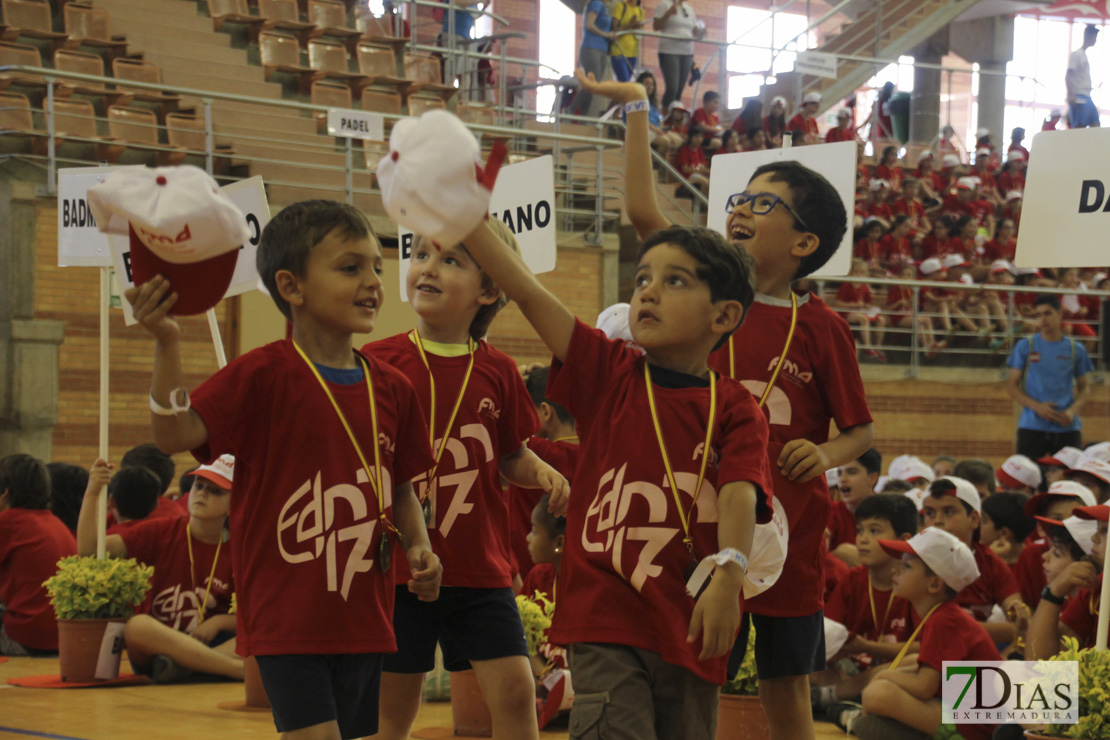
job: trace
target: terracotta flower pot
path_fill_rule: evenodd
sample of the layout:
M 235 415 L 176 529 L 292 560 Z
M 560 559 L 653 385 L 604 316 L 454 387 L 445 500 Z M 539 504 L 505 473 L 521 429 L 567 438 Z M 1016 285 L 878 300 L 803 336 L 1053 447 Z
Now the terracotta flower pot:
M 118 678 L 120 659 L 123 646 L 122 634 L 115 638 L 114 644 L 110 646 L 109 671 L 98 678 L 96 674 L 107 627 L 110 623 L 124 623 L 124 619 L 58 619 L 60 679 L 65 682 L 87 683 L 99 680 L 109 680 Z
M 768 721 L 758 696 L 743 696 L 723 693 L 720 697 L 716 735 L 716 740 L 767 740 L 769 733 Z
M 247 707 L 263 708 L 267 709 L 271 707 L 270 702 L 263 686 L 257 662 L 255 657 L 250 656 L 244 659 L 244 679 L 245 703 Z
M 463 737 L 492 737 L 492 721 L 491 714 L 482 694 L 475 673 L 471 670 L 450 673 L 452 714 L 455 735 Z

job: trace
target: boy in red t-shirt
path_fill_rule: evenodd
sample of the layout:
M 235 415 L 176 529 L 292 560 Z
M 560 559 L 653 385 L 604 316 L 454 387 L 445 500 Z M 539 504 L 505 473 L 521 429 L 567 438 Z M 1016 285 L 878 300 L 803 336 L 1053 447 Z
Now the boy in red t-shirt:
M 124 467 L 112 477 L 107 486 L 107 507 L 111 520 L 116 522 L 108 527 L 108 532 L 114 534 L 152 517 L 162 492 L 160 479 L 150 470 L 144 467 Z
M 423 505 L 431 543 L 445 566 L 439 601 L 425 604 L 407 592 L 408 572 L 400 561 L 396 570 L 397 591 L 393 619 L 399 652 L 386 658 L 383 667 L 380 739 L 407 738 L 418 713 L 425 675 L 435 667 L 435 648 L 439 642 L 447 671 L 475 669 L 491 711 L 496 734 L 523 739 L 537 735 L 528 652 L 513 593 L 509 507 L 501 477 L 518 486 L 561 495 L 567 480 L 528 448 L 525 442 L 537 431 L 538 419 L 515 362 L 483 339 L 498 312 L 509 300 L 464 244 L 433 245 L 430 239 L 418 236 L 414 240 L 406 282 L 409 301 L 417 316 L 416 329 L 365 346 L 363 350 L 396 368 L 411 380 L 428 423 L 436 462 L 427 475 L 415 479 L 417 493 Z M 506 241 L 516 242 L 509 228 L 495 218 L 491 224 Z
M 76 542 L 64 523 L 50 511 L 50 479 L 45 464 L 27 454 L 13 454 L 0 459 L 0 602 L 5 606 L 0 621 L 0 655 L 35 655 L 56 653 L 58 648 L 56 617 L 43 582 L 55 574 L 58 560 L 77 553 Z
M 704 138 L 703 147 L 711 153 L 721 148 L 722 142 L 721 137 L 725 129 L 720 123 L 718 113 L 720 102 L 720 95 L 715 91 L 708 91 L 703 94 L 703 105 L 695 110 L 692 118 L 692 122 L 701 126 L 704 132 Z
M 1001 657 L 985 630 L 955 603 L 955 595 L 980 576 L 975 559 L 968 547 L 950 534 L 935 528 L 929 528 L 907 540 L 885 540 L 878 542 L 889 555 L 902 558 L 892 580 L 894 595 L 909 601 L 919 622 L 908 642 L 920 641 L 916 669 L 900 665 L 906 649 L 884 670 L 877 673 L 862 694 L 862 712 L 837 705 L 829 710 L 841 726 L 863 737 L 897 737 L 905 733 L 907 726 L 930 737 L 938 731 L 942 722 L 941 694 L 943 663 L 951 661 L 1000 661 Z M 966 740 L 990 740 L 995 725 L 973 725 L 956 725 L 956 729 Z
M 211 465 L 201 466 L 196 472 L 189 498 L 189 519 L 159 518 L 138 521 L 106 537 L 106 553 L 113 558 L 131 557 L 154 568 L 150 591 L 138 614 L 127 621 L 124 635 L 130 661 L 138 673 L 149 675 L 157 683 L 173 683 L 190 677 L 194 672 L 243 680 L 243 659 L 235 654 L 235 617 L 229 613 L 234 587 L 230 549 L 222 549 L 229 537 L 224 525 L 228 515 L 235 459 L 230 455 L 223 455 Z M 110 469 L 102 459 L 93 463 L 78 525 L 78 550 L 81 555 L 94 555 L 97 547 L 96 515 L 97 501 Z M 146 469 L 123 469 L 112 478 L 112 484 L 130 470 Z
M 250 351 L 230 363 L 190 394 L 191 407 L 183 411 L 180 327 L 167 313 L 177 299 L 166 279 L 158 277 L 126 292 L 137 320 L 157 338 L 151 398 L 153 439 L 163 451 L 190 451 L 202 463 L 228 452 L 236 457 L 236 502 L 230 513 L 237 592 L 237 649 L 240 655 L 255 655 L 279 732 L 292 740 L 329 736 L 358 737 L 377 733 L 381 655 L 397 649 L 392 627 L 394 584 L 388 568 L 396 550 L 414 573 L 408 587 L 422 599 L 437 599 L 442 569 L 431 548 L 411 479 L 433 466 L 425 422 L 411 384 L 399 371 L 353 350 L 353 334 L 372 332 L 383 300 L 381 248 L 365 215 L 349 205 L 316 199 L 286 206 L 263 228 L 257 258 L 260 276 L 277 307 L 292 324 L 291 338 Z
M 1020 578 L 1018 564 L 1028 537 L 1035 531 L 1036 521 L 1024 512 L 1024 508 L 1030 497 L 1023 493 L 1002 491 L 982 499 L 981 508 L 980 542 L 987 546 L 1007 564 L 1016 579 Z
M 859 332 L 865 356 L 886 363 L 886 357 L 880 348 L 884 339 L 886 321 L 872 301 L 871 292 L 868 284 L 848 281 L 841 284 L 834 299 L 833 304 L 853 328 Z M 850 276 L 864 278 L 869 274 L 867 262 L 861 259 L 853 259 Z M 879 226 L 872 221 L 872 226 Z
M 978 541 L 977 535 L 981 516 L 981 500 L 978 492 L 970 482 L 954 476 L 944 476 L 931 483 L 922 503 L 925 527 L 937 527 L 956 537 L 971 550 L 981 577 L 961 589 L 955 600 L 957 604 L 983 625 L 995 644 L 1010 644 L 1024 631 L 1029 614 L 1028 608 L 1022 603 L 1019 589 L 1012 573 L 1006 564 L 985 545 Z M 997 604 L 1009 621 L 1003 622 L 986 622 Z
M 883 493 L 866 497 L 855 510 L 857 533 L 855 540 L 860 562 L 840 584 L 826 604 L 824 617 L 847 628 L 850 637 L 837 655 L 854 659 L 855 668 L 847 675 L 836 666 L 810 678 L 815 687 L 811 694 L 813 705 L 822 710 L 838 701 L 852 700 L 859 696 L 878 666 L 895 658 L 909 635 L 911 619 L 909 602 L 892 593 L 892 578 L 898 563 L 878 545 L 881 540 L 907 540 L 917 532 L 917 512 L 914 503 L 901 493 Z
M 1094 506 L 1097 502 L 1095 494 L 1087 487 L 1075 481 L 1063 480 L 1052 483 L 1046 492 L 1037 494 L 1029 499 L 1024 506 L 1025 515 L 1041 521 L 1047 519 L 1061 522 L 1071 516 L 1076 508 L 1083 506 Z M 1037 529 L 1039 537 L 1027 543 L 1018 559 L 1015 573 L 1024 602 L 1035 609 L 1039 602 L 1044 587 L 1047 583 L 1043 566 L 1043 555 L 1051 546 L 1044 527 L 1038 524 Z
M 828 525 L 831 535 L 828 546 L 831 553 L 853 568 L 860 563 L 856 547 L 857 521 L 856 510 L 860 503 L 875 493 L 875 488 L 882 470 L 882 456 L 875 448 L 869 448 L 857 459 L 839 467 L 837 481 L 838 498 L 830 507 Z

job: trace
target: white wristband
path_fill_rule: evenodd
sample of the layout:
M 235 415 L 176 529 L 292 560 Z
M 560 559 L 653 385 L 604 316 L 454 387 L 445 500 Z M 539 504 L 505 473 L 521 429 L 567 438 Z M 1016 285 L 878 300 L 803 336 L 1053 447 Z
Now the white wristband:
M 686 587 L 687 593 L 692 597 L 696 598 L 704 585 L 710 577 L 714 567 L 722 567 L 730 563 L 737 563 L 746 574 L 748 566 L 747 557 L 736 548 L 726 548 L 715 554 L 705 557 L 698 564 L 688 581 Z
M 715 565 L 721 568 L 731 562 L 738 564 L 742 570 L 746 573 L 748 569 L 748 560 L 745 554 L 734 548 L 725 548 L 715 555 L 711 556 Z
M 170 404 L 169 408 L 164 407 L 157 403 L 151 393 L 149 397 L 149 403 L 150 409 L 155 415 L 164 416 L 174 416 L 188 411 L 191 407 L 191 400 L 186 389 L 178 387 L 169 393 Z M 178 393 L 184 398 L 183 402 L 179 404 L 177 400 Z
M 649 111 L 649 102 L 645 100 L 637 100 L 625 104 L 624 108 L 624 112 L 626 116 L 632 113 L 644 111 Z

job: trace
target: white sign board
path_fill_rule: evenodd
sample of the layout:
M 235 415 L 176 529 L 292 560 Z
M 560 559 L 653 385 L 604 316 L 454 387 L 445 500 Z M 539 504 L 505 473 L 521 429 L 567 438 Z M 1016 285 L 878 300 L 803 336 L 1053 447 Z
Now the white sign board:
M 328 133 L 334 136 L 380 141 L 384 141 L 384 117 L 380 114 L 366 111 L 338 108 L 328 109 L 327 127 Z
M 556 267 L 556 235 L 553 158 L 549 155 L 502 167 L 492 193 L 489 215 L 505 223 L 515 235 L 525 263 L 534 274 L 549 272 Z M 400 292 L 402 300 L 407 301 L 406 283 L 413 238 L 412 232 L 399 226 Z
M 229 297 L 257 289 L 259 281 L 255 260 L 259 241 L 263 229 L 270 219 L 269 209 L 261 176 L 254 177 L 225 186 L 220 189 L 244 214 L 250 235 L 247 241 L 241 246 L 231 283 L 224 297 Z M 110 245 L 119 293 L 123 293 L 133 286 L 130 267 L 130 239 L 127 235 L 104 234 Z M 130 326 L 136 323 L 129 303 L 124 299 L 122 305 L 126 325 Z
M 88 206 L 86 195 L 88 189 L 102 182 L 112 173 L 129 167 L 80 167 L 76 168 L 59 168 L 58 173 L 58 266 L 112 266 L 112 259 L 107 235 L 99 231 Z
M 1106 234 L 1110 232 L 1110 129 L 1091 128 L 1037 133 L 1034 137 L 1026 178 L 1025 194 L 1016 248 L 1015 265 L 1019 267 L 1100 267 L 1108 264 Z
M 811 276 L 818 277 L 845 276 L 850 270 L 852 247 L 851 218 L 854 208 L 857 145 L 852 141 L 839 143 L 716 155 L 711 173 L 707 226 L 724 235 L 727 221 L 726 205 L 731 195 L 745 191 L 754 171 L 762 165 L 782 161 L 795 161 L 823 175 L 835 188 L 845 208 L 845 234 L 837 250 L 826 264 Z
M 812 51 L 797 52 L 794 69 L 797 73 L 836 79 L 838 75 L 838 59 L 834 54 Z

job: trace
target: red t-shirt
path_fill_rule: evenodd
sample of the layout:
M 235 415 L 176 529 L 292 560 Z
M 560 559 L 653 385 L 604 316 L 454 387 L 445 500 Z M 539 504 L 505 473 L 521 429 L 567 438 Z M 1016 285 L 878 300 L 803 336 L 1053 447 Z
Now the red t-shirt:
M 1076 633 L 1080 648 L 1094 648 L 1096 641 L 1098 616 L 1097 612 L 1100 604 L 1101 592 L 1101 575 L 1099 586 L 1094 589 L 1086 588 L 1079 589 L 1075 595 L 1068 599 L 1060 614 L 1060 621 Z
M 531 599 L 535 598 L 536 591 L 538 591 L 549 600 L 554 600 L 555 592 L 555 585 L 558 572 L 554 564 L 547 563 L 534 565 L 524 580 L 521 594 Z
M 890 167 L 880 164 L 875 167 L 875 178 L 887 181 L 890 185 L 892 189 L 896 191 L 900 189 L 904 174 L 902 168 L 896 165 Z
M 923 203 L 916 199 L 907 203 L 904 198 L 900 198 L 891 204 L 891 208 L 894 215 L 907 215 L 909 220 L 915 227 L 919 225 L 925 216 L 925 209 Z
M 943 662 L 948 661 L 1001 661 L 1001 656 L 984 628 L 950 600 L 941 605 L 925 622 L 919 634 L 921 645 L 917 664 L 932 668 L 943 676 Z M 995 725 L 956 725 L 957 731 L 968 740 L 991 740 Z M 934 697 L 941 697 L 942 680 Z
M 198 624 L 200 604 L 207 603 L 205 618 L 228 613 L 234 588 L 230 542 L 220 545 L 214 572 L 213 563 L 217 553 L 217 545 L 204 543 L 192 536 L 193 559 L 191 563 L 187 539 L 188 519 L 164 518 L 139 521 L 119 533 L 127 549 L 127 556 L 154 567 L 150 590 L 140 612 L 149 614 L 160 622 L 178 631 L 189 632 Z M 209 601 L 203 602 L 207 591 Z M 209 589 L 209 574 L 213 581 Z
M 140 524 L 151 520 L 149 517 L 145 519 L 130 520 L 126 522 L 113 524 L 107 528 L 106 533 L 108 535 L 121 535 L 128 530 Z M 159 517 L 165 519 L 171 519 L 168 517 Z M 181 517 L 172 517 L 176 519 Z
M 844 625 L 852 636 L 859 636 L 867 640 L 887 642 L 905 642 L 911 633 L 912 607 L 907 600 L 892 596 L 891 590 L 881 590 L 873 586 L 869 587 L 868 570 L 866 566 L 860 565 L 851 569 L 827 601 L 824 610 L 825 617 Z M 876 630 L 876 618 L 880 624 L 880 629 Z M 873 600 L 875 610 L 873 615 L 871 607 Z
M 797 325 L 784 365 L 763 409 L 769 421 L 770 441 L 767 452 L 775 496 L 785 510 L 789 527 L 788 555 L 779 582 L 747 603 L 750 612 L 772 616 L 808 616 L 821 609 L 825 547 L 824 531 L 828 520 L 830 501 L 824 475 L 803 483 L 788 480 L 781 475 L 776 462 L 785 443 L 802 438 L 821 445 L 829 439 L 830 420 L 841 429 L 872 422 L 855 354 L 855 344 L 846 321 L 813 294 L 799 295 Z M 711 365 L 727 377 L 734 362 L 735 375 L 756 398 L 761 396 L 782 353 L 791 321 L 790 303 L 757 295 L 746 319 L 735 334 L 731 359 L 728 344 L 710 356 Z
M 236 456 L 235 484 L 230 511 L 233 539 L 230 543 L 238 590 L 237 649 L 243 655 L 391 652 L 396 649 L 392 627 L 394 580 L 377 565 L 381 537 L 378 502 L 356 451 L 316 377 L 288 339 L 247 352 L 214 375 L 192 393 L 192 404 L 208 427 L 208 443 L 192 452 L 198 461 L 208 462 L 224 452 Z M 378 439 L 373 438 L 366 383 L 340 385 L 328 382 L 329 390 L 346 417 L 374 473 L 374 444 L 379 445 L 382 468 L 381 488 L 386 516 L 391 522 L 394 489 L 432 466 L 427 429 L 413 387 L 402 374 L 373 357 L 368 357 L 378 421 Z M 404 554 L 394 540 L 393 560 L 403 559 Z
M 978 212 L 976 204 L 977 201 L 973 199 L 961 202 L 956 194 L 952 193 L 944 197 L 942 207 L 942 213 L 950 216 L 955 220 L 964 215 L 977 216 Z
M 719 116 L 716 114 L 710 114 L 703 108 L 697 108 L 693 114 L 692 121 L 708 129 L 715 129 L 719 127 Z M 707 131 L 707 135 L 713 132 Z
M 675 166 L 683 175 L 688 175 L 697 168 L 706 166 L 706 160 L 703 152 L 700 148 L 696 148 L 684 145 L 678 149 L 675 155 Z
M 827 527 L 831 534 L 829 549 L 832 550 L 845 543 L 855 545 L 857 532 L 855 515 L 847 509 L 846 505 L 842 500 L 832 501 L 830 508 Z
M 837 143 L 847 141 L 856 141 L 855 131 L 850 128 L 844 129 L 838 126 L 828 130 L 825 137 L 825 143 Z
M 934 234 L 929 234 L 923 239 L 921 247 L 922 260 L 934 257 L 942 258 L 951 254 L 963 254 L 963 243 L 959 238 L 950 236 L 941 243 Z
M 997 185 L 1001 195 L 1004 196 L 1010 191 L 1024 191 L 1026 180 L 1024 172 L 1013 172 L 1007 171 L 1000 174 L 997 180 Z
M 35 510 L 18 508 L 11 508 L 0 512 L 0 601 L 5 607 L 2 617 L 4 632 L 23 647 L 52 652 L 58 648 L 56 617 L 43 582 L 56 573 L 58 561 L 64 557 L 77 554 L 76 540 L 63 523 L 48 509 Z
M 991 239 L 984 244 L 982 250 L 984 260 L 990 262 L 1001 259 L 1013 262 L 1016 252 L 1016 240 L 1011 239 L 1008 243 L 1002 244 L 995 239 Z
M 866 237 L 857 241 L 854 246 L 853 253 L 854 257 L 868 261 L 870 263 L 877 263 L 881 256 L 881 239 L 870 243 Z
M 432 548 L 443 563 L 443 585 L 476 588 L 508 588 L 513 584 L 509 539 L 509 505 L 498 467 L 502 458 L 518 451 L 539 426 L 534 406 L 521 378 L 514 360 L 482 340 L 475 347 L 473 370 L 429 495 L 427 475 L 419 475 L 413 483 L 419 497 L 431 497 L 433 517 L 428 529 Z M 362 350 L 397 369 L 411 381 L 426 420 L 431 396 L 429 373 L 409 332 L 366 345 Z M 436 384 L 435 432 L 437 436 L 433 449 L 437 451 L 463 382 L 470 356 L 443 357 L 424 347 Z M 404 558 L 395 560 L 397 583 L 405 583 L 411 577 Z
M 823 598 L 826 603 L 838 584 L 847 577 L 850 569 L 847 564 L 839 558 L 828 552 L 825 557 L 825 581 L 824 585 Z
M 997 189 L 996 181 L 993 173 L 988 170 L 983 170 L 973 169 L 969 176 L 979 177 L 980 183 L 980 189 Z
M 887 234 L 882 237 L 879 242 L 880 246 L 881 260 L 889 264 L 897 263 L 900 264 L 909 264 L 913 262 L 912 246 L 910 240 L 904 237 L 897 239 L 891 234 Z
M 907 301 L 907 305 L 896 309 L 891 309 L 902 315 L 910 315 L 912 311 L 913 293 L 912 289 L 906 286 L 889 286 L 886 299 L 886 306 L 890 307 L 901 301 Z
M 607 642 L 657 651 L 667 663 L 685 668 L 702 678 L 724 684 L 728 656 L 699 662 L 700 642 L 690 646 L 685 640 L 695 603 L 685 592 L 686 575 L 692 557 L 683 544 L 683 530 L 649 412 L 642 354 L 577 321 L 565 363 L 552 362 L 546 396 L 566 406 L 575 417 L 582 445 L 567 517 L 567 531 L 555 614 L 549 637 L 553 643 Z M 668 454 L 684 509 L 691 512 L 690 532 L 697 559 L 718 552 L 717 491 L 727 483 L 749 482 L 762 492 L 756 518 L 769 521 L 770 484 L 767 473 L 767 424 L 751 394 L 739 384 L 722 378 L 717 381 L 718 400 L 709 460 L 701 490 L 694 496 L 707 431 L 709 388 L 652 388 Z
M 1005 562 L 992 552 L 989 547 L 980 543 L 974 543 L 972 548 L 980 574 L 980 578 L 961 590 L 954 601 L 966 610 L 980 622 L 985 622 L 990 615 L 994 605 L 1001 605 L 1009 597 L 1020 592 L 1012 572 Z
M 923 182 L 932 189 L 935 193 L 939 193 L 944 187 L 945 183 L 945 179 L 935 170 L 925 173 L 919 169 L 913 171 L 912 176 L 916 179 Z
M 522 578 L 526 578 L 533 565 L 528 549 L 527 536 L 531 530 L 531 519 L 533 510 L 545 493 L 540 489 L 526 489 L 510 483 L 508 487 L 510 548 L 514 569 Z M 539 458 L 553 467 L 572 483 L 580 445 L 565 440 L 553 441 L 534 436 L 528 440 L 528 446 Z
M 797 113 L 787 122 L 787 131 L 792 132 L 796 130 L 803 130 L 808 138 L 811 137 L 815 138 L 819 136 L 818 126 L 816 118 L 806 117 L 801 113 Z
M 177 502 L 165 496 L 159 496 L 154 510 L 148 515 L 147 519 L 160 518 L 189 518 L 187 506 L 188 495 L 183 497 L 186 503 L 183 507 Z

